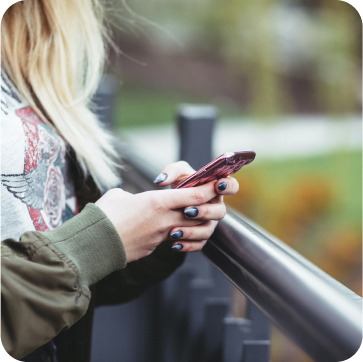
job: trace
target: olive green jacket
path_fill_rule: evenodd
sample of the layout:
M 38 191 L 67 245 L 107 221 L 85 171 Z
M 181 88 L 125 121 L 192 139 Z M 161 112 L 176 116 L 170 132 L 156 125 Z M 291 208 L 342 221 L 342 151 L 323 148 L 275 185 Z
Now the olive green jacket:
M 128 264 L 122 242 L 113 225 L 104 213 L 95 204 L 88 204 L 81 213 L 57 228 L 45 233 L 35 231 L 24 233 L 19 241 L 8 239 L 3 241 L 1 247 L 2 312 L 1 327 L 2 342 L 7 352 L 14 358 L 20 359 L 54 338 L 58 350 L 57 354 L 60 362 L 88 362 L 90 358 L 90 348 L 93 313 L 94 308 L 99 305 L 121 303 L 137 297 L 150 285 L 166 278 L 182 263 L 184 256 L 171 250 L 171 242 L 165 241 L 149 256 Z

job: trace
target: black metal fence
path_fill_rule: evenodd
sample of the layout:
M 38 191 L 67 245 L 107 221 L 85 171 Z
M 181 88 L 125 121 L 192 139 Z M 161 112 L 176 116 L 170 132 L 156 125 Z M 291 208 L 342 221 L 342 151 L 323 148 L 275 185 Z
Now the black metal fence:
M 93 339 L 92 362 L 114 361 L 133 362 L 268 362 L 270 346 L 270 321 L 297 344 L 316 361 L 333 362 L 345 360 L 356 352 L 362 342 L 362 298 L 326 274 L 296 252 L 241 215 L 230 210 L 218 226 L 215 232 L 201 253 L 191 253 L 181 268 L 165 282 L 150 289 L 143 297 L 122 306 L 99 308 L 96 313 Z M 181 137 L 181 156 L 196 169 L 210 161 L 213 130 L 217 113 L 212 107 L 193 107 L 183 106 L 179 111 L 179 129 Z M 126 149 L 121 149 L 125 170 L 123 187 L 133 192 L 140 192 L 155 188 L 152 180 L 160 171 L 152 168 L 148 162 L 137 157 Z M 233 318 L 230 308 L 232 287 L 230 281 L 249 299 L 246 318 Z

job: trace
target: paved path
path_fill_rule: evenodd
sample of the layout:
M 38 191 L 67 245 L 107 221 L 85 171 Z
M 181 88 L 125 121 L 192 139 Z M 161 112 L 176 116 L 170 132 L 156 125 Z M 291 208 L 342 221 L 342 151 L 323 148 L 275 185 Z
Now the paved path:
M 333 121 L 323 117 L 296 117 L 294 118 L 286 118 L 282 121 L 272 124 L 267 124 L 252 122 L 247 119 L 232 119 L 221 122 L 217 125 L 214 140 L 214 151 L 215 157 L 227 151 L 250 149 L 255 151 L 258 158 L 290 158 L 303 157 L 311 155 L 324 154 L 337 150 L 362 150 L 362 120 L 358 117 L 352 117 L 348 119 Z M 176 126 L 165 125 L 151 127 L 122 130 L 120 134 L 128 145 L 138 154 L 149 160 L 157 167 L 161 169 L 165 165 L 178 159 L 178 151 L 179 147 Z

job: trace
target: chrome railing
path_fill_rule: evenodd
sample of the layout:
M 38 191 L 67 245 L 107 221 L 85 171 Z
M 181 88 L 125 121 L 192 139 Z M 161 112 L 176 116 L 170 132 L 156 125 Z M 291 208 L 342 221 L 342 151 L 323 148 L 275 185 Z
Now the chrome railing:
M 203 250 L 203 254 L 282 332 L 291 339 L 316 361 L 324 362 L 345 360 L 357 351 L 362 341 L 362 298 L 328 275 L 288 246 L 237 212 L 228 209 L 226 217 L 221 222 Z M 135 193 L 156 188 L 152 181 L 160 171 L 153 168 L 150 163 L 137 157 L 128 150 L 122 150 L 127 171 L 123 176 L 125 184 L 133 186 Z M 258 343 L 253 344 L 250 337 L 246 337 L 241 333 L 240 344 L 244 360 L 248 361 L 247 355 L 248 349 L 255 350 Z M 260 347 L 264 345 L 260 340 Z

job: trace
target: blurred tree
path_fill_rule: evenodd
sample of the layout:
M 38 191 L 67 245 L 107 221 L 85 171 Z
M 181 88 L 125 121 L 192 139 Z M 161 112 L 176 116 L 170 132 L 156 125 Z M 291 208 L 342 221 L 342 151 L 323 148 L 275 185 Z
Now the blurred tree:
M 219 33 L 219 50 L 226 59 L 231 75 L 236 83 L 240 83 L 243 77 L 247 75 L 247 85 L 250 90 L 250 103 L 249 108 L 252 114 L 258 119 L 269 117 L 273 117 L 286 111 L 290 103 L 289 96 L 284 90 L 283 80 L 278 73 L 278 59 L 275 46 L 274 35 L 274 6 L 281 0 L 262 0 L 258 1 L 250 0 L 232 0 L 227 3 L 222 0 L 213 0 L 209 10 L 210 23 L 214 24 L 214 33 Z
M 316 53 L 317 85 L 316 92 L 318 97 L 329 113 L 336 115 L 348 114 L 354 112 L 361 95 L 361 82 L 359 58 L 357 50 L 360 49 L 359 43 L 361 42 L 357 34 L 360 34 L 361 23 L 359 15 L 354 8 L 350 5 L 342 1 L 323 0 L 320 7 L 317 11 L 320 26 L 319 33 L 319 52 Z
M 270 118 L 282 114 L 297 112 L 304 109 L 296 107 L 293 95 L 309 97 L 312 104 L 307 110 L 317 110 L 327 112 L 333 115 L 351 114 L 357 111 L 361 105 L 361 76 L 360 72 L 361 54 L 361 20 L 355 9 L 345 2 L 333 0 L 197 0 L 126 0 L 135 13 L 123 11 L 124 18 L 133 17 L 136 32 L 144 33 L 149 42 L 149 49 L 155 52 L 181 54 L 203 54 L 211 58 L 224 59 L 229 73 L 229 82 L 241 92 L 248 90 L 248 101 L 246 105 L 256 119 Z M 299 89 L 302 78 L 310 84 L 307 89 Z

